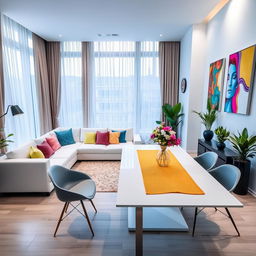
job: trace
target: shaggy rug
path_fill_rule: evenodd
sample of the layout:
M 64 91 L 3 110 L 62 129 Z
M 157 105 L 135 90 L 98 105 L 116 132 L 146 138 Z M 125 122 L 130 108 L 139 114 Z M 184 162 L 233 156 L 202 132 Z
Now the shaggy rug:
M 97 192 L 115 192 L 117 191 L 120 166 L 120 161 L 79 161 L 71 168 L 74 170 L 80 171 L 85 173 L 87 174 L 95 181 L 96 185 Z

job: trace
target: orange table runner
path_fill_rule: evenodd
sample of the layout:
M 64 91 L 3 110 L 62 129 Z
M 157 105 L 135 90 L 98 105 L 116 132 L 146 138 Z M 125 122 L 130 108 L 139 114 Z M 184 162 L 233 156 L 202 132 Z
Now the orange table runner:
M 153 194 L 174 193 L 178 193 L 198 195 L 203 195 L 204 193 L 187 172 L 180 163 L 174 155 L 169 150 L 170 158 L 170 162 L 168 167 L 159 167 L 156 160 L 157 150 L 137 150 L 138 156 L 143 177 L 146 194 Z

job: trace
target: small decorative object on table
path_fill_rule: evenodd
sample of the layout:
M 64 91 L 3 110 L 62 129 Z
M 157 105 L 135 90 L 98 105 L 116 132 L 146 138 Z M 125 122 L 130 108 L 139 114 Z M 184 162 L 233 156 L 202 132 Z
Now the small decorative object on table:
M 170 126 L 166 126 L 164 122 L 162 122 L 159 126 L 154 129 L 152 135 L 151 133 L 151 138 L 152 140 L 160 145 L 161 149 L 158 153 L 156 159 L 159 166 L 163 167 L 167 167 L 169 163 L 169 159 L 170 157 L 168 153 L 167 147 L 170 146 L 172 146 L 179 145 L 181 141 L 180 139 L 176 137 L 176 132 Z
M 229 138 L 230 132 L 226 129 L 221 126 L 219 126 L 216 130 L 215 128 L 215 133 L 217 137 L 218 143 L 217 141 L 216 145 L 219 150 L 223 150 L 224 149 L 226 145 L 225 146 L 225 141 Z

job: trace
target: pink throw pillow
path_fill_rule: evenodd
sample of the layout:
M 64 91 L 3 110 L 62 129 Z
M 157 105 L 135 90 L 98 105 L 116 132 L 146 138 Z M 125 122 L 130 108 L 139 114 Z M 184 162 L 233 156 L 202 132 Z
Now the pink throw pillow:
M 42 151 L 43 155 L 44 153 L 45 158 L 49 158 L 50 156 L 54 154 L 54 152 L 50 145 L 45 141 L 39 145 L 37 145 L 37 148 Z
M 47 142 L 53 150 L 54 152 L 58 150 L 61 146 L 58 140 L 54 134 L 52 135 L 51 135 L 48 137 L 46 139 Z
M 110 145 L 109 144 L 109 132 L 101 132 L 97 131 L 96 136 L 96 144 Z

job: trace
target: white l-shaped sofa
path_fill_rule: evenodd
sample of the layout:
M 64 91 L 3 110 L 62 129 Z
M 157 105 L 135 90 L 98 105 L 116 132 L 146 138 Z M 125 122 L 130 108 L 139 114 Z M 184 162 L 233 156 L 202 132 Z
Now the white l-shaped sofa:
M 6 157 L 2 157 L 0 160 L 0 193 L 44 193 L 48 194 L 53 190 L 53 186 L 48 176 L 48 171 L 51 165 L 61 165 L 67 168 L 71 168 L 77 160 L 121 160 L 122 148 L 127 144 L 140 144 L 141 140 L 139 135 L 133 135 L 133 128 L 127 129 L 113 129 L 114 130 L 126 130 L 126 143 L 115 144 L 111 144 L 107 146 L 96 144 L 83 144 L 85 132 L 107 131 L 112 129 L 94 128 L 72 128 L 73 137 L 76 143 L 71 145 L 63 146 L 59 149 L 48 159 L 32 159 L 28 157 L 30 147 L 39 144 L 44 141 L 47 136 L 55 131 L 54 130 L 49 132 L 48 133 L 25 144 L 12 151 L 6 153 Z M 69 128 L 60 127 L 55 130 L 65 130 Z

